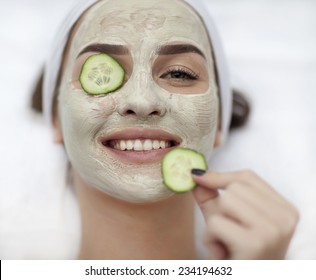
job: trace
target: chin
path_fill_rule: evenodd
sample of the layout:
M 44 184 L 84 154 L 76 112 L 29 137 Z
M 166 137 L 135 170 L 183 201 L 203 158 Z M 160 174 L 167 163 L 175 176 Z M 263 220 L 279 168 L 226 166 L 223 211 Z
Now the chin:
M 150 183 L 147 177 L 139 175 L 138 176 L 134 175 L 132 180 L 128 183 L 123 183 L 127 179 L 125 175 L 124 181 L 118 179 L 117 182 L 104 182 L 103 184 L 93 185 L 97 188 L 104 193 L 110 196 L 120 200 L 132 203 L 149 203 L 164 200 L 175 194 L 170 190 L 163 184 L 161 179 L 157 180 L 150 178 Z M 139 180 L 134 180 L 137 178 Z

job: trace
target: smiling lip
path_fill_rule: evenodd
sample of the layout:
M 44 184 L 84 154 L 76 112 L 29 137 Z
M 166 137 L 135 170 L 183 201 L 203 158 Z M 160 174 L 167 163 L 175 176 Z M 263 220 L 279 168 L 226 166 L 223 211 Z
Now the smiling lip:
M 101 147 L 109 152 L 121 161 L 131 163 L 147 163 L 160 162 L 165 154 L 175 147 L 180 145 L 182 141 L 180 137 L 160 129 L 132 128 L 127 128 L 98 138 L 98 142 Z

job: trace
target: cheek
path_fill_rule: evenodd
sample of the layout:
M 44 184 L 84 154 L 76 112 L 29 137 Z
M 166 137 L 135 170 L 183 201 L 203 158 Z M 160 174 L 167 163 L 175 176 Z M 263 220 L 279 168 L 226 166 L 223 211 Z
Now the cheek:
M 88 100 L 92 105 L 90 112 L 92 118 L 95 118 L 103 120 L 107 118 L 111 115 L 116 111 L 117 103 L 116 99 L 112 95 L 109 95 L 98 98 L 99 97 L 94 97 L 88 96 Z
M 218 109 L 219 103 L 216 91 L 211 90 L 203 94 L 189 95 L 173 95 L 172 105 L 169 112 L 174 122 L 173 128 L 174 132 L 182 136 L 184 141 L 183 146 L 194 149 L 204 154 L 208 160 L 210 157 L 214 146 L 218 120 Z
M 196 123 L 199 128 L 200 131 L 205 131 L 205 133 L 209 133 L 213 131 L 217 128 L 218 114 L 218 101 L 217 97 L 213 97 L 207 96 L 207 98 L 202 98 L 198 100 L 197 101 L 195 105 L 195 111 L 191 113 L 194 114 L 196 119 Z
M 81 135 L 94 133 L 103 125 L 105 120 L 115 111 L 117 103 L 115 99 L 112 95 L 102 96 L 103 97 L 90 96 L 85 93 L 81 90 L 76 90 L 70 84 L 63 93 L 61 93 L 59 100 L 59 106 L 61 121 L 63 128 L 63 132 L 72 131 L 76 133 Z
M 187 95 L 182 96 L 182 95 L 177 96 L 178 101 L 173 103 L 172 110 L 179 123 L 185 124 L 192 130 L 201 134 L 207 134 L 211 132 L 215 129 L 217 125 L 218 115 L 218 99 L 216 94 L 210 94 L 209 92 L 204 94 L 194 95 L 187 96 Z

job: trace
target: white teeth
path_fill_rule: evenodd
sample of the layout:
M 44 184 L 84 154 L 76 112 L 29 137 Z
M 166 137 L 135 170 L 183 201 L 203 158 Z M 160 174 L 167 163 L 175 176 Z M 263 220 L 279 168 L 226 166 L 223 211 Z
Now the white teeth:
M 145 139 L 146 140 L 136 139 L 134 140 L 118 140 L 113 143 L 113 148 L 117 150 L 126 151 L 124 150 L 132 151 L 130 150 L 141 151 L 148 151 L 153 150 L 164 149 L 172 146 L 170 141 Z
M 166 148 L 166 142 L 164 141 L 160 141 L 160 146 L 162 149 Z
M 153 144 L 151 140 L 147 139 L 146 139 L 143 145 L 144 150 L 152 150 L 153 148 Z
M 120 143 L 120 150 L 124 150 L 128 147 L 125 146 L 127 146 L 125 141 L 123 140 L 121 140 Z
M 134 145 L 133 144 L 132 140 L 127 140 L 126 144 L 127 148 L 127 150 L 132 150 Z
M 143 150 L 142 144 L 140 140 L 137 139 L 134 144 L 134 149 L 135 151 L 139 151 Z
M 155 149 L 155 150 L 160 148 L 160 144 L 158 140 L 154 140 L 153 143 L 152 147 L 153 145 L 153 149 Z

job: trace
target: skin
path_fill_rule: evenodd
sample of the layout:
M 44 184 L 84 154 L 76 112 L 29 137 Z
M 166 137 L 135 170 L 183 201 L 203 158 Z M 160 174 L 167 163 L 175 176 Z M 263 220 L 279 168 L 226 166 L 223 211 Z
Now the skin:
M 133 202 L 145 202 L 161 200 L 174 194 L 163 185 L 161 174 L 161 161 L 164 151 L 137 153 L 124 152 L 120 153 L 109 148 L 111 141 L 102 140 L 126 140 L 131 139 L 172 140 L 181 146 L 197 150 L 210 158 L 216 137 L 218 114 L 218 98 L 210 46 L 206 31 L 199 18 L 186 4 L 176 1 L 172 4 L 166 1 L 160 6 L 140 0 L 135 2 L 121 1 L 115 5 L 110 1 L 102 1 L 91 8 L 85 15 L 83 21 L 74 33 L 65 66 L 60 88 L 58 111 L 67 153 L 74 168 L 88 184 L 120 199 Z M 79 81 L 80 72 L 85 59 L 97 51 L 91 47 L 97 44 L 114 57 L 123 67 L 126 73 L 126 80 L 123 86 L 114 93 L 99 97 L 89 96 L 82 88 Z M 179 53 L 174 51 L 178 45 L 189 46 L 189 51 Z M 180 73 L 185 78 L 172 78 L 170 71 Z M 104 44 L 118 45 L 121 47 L 105 47 Z M 166 132 L 171 136 L 161 136 Z
M 250 172 L 220 173 L 208 173 L 202 176 L 192 176 L 199 186 L 192 192 L 179 195 L 161 195 L 158 200 L 152 199 L 157 194 L 141 203 L 134 203 L 92 184 L 76 165 L 74 160 L 70 155 L 70 160 L 73 165 L 73 179 L 81 209 L 82 223 L 82 239 L 79 259 L 197 259 L 194 244 L 194 203 L 198 204 L 204 215 L 206 223 L 205 242 L 210 252 L 210 259 L 280 259 L 284 258 L 298 219 L 297 210 L 254 173 Z M 116 56 L 117 60 L 124 64 L 127 72 L 127 82 L 137 88 L 145 84 L 148 93 L 153 94 L 158 85 L 163 96 L 169 92 L 178 94 L 176 104 L 179 105 L 180 100 L 190 102 L 190 97 L 201 98 L 201 92 L 217 92 L 205 86 L 202 78 L 198 84 L 198 89 L 191 91 L 180 83 L 175 90 L 174 80 L 162 79 L 160 69 L 165 62 L 164 56 L 156 57 L 148 54 L 147 58 L 160 63 L 148 64 L 147 60 L 136 65 L 147 65 L 148 69 L 135 69 L 135 60 L 137 56 L 137 49 L 129 49 L 131 56 Z M 65 93 L 81 91 L 76 79 L 81 59 L 74 60 L 82 46 L 82 42 L 76 41 L 76 34 L 82 36 L 84 32 L 80 27 L 87 18 L 85 16 L 77 25 L 71 37 L 71 45 L 67 52 L 64 64 L 63 76 L 59 101 L 59 112 L 54 121 L 55 140 L 60 143 L 65 143 L 68 154 L 71 147 L 67 142 L 67 133 L 71 127 L 70 122 L 77 116 L 72 114 L 72 110 L 63 106 L 72 102 Z M 93 99 L 87 95 L 78 96 L 75 104 L 82 109 L 82 103 L 87 102 L 97 110 L 97 114 L 105 119 L 119 110 L 126 113 L 133 103 L 124 101 L 128 96 L 123 93 L 121 98 Z M 162 100 L 158 103 L 153 102 L 154 98 L 142 96 L 147 101 L 146 106 L 133 107 L 134 115 L 120 114 L 131 119 L 137 123 L 147 121 L 151 112 L 161 112 L 154 115 L 158 119 L 164 119 L 166 115 L 161 113 L 165 107 L 159 107 L 159 103 L 168 106 L 167 100 Z M 217 123 L 208 118 L 207 126 L 212 132 L 208 144 L 202 152 L 210 156 L 214 146 L 219 144 L 220 134 L 217 130 Z M 214 82 L 212 61 L 209 42 L 204 38 L 200 46 L 204 51 L 207 63 L 205 69 L 207 84 Z M 152 34 L 166 22 L 158 18 L 137 27 L 140 35 L 145 27 L 148 34 Z M 192 10 L 176 1 L 167 1 L 166 4 L 171 11 L 179 11 L 181 6 L 183 16 L 188 15 L 192 16 Z M 140 3 L 145 7 L 150 8 L 149 0 L 128 1 L 133 4 Z M 197 140 L 183 137 L 194 148 L 198 146 Z M 193 22 L 203 30 L 203 26 L 198 17 L 193 17 Z M 185 54 L 190 59 L 201 59 L 197 54 Z M 182 107 L 177 106 L 168 110 L 176 114 Z M 145 14 L 152 18 L 152 9 L 145 9 Z M 120 0 L 115 5 L 123 7 L 126 1 Z M 99 18 L 99 23 L 105 21 L 106 17 Z M 148 77 L 148 71 L 153 73 L 152 77 Z M 130 104 L 121 108 L 119 104 Z M 204 119 L 197 118 L 201 124 Z M 151 168 L 157 170 L 155 163 Z M 109 22 L 103 26 L 112 26 Z M 119 22 L 112 22 L 116 27 Z M 153 109 L 145 111 L 148 106 Z M 217 118 L 218 112 L 212 114 Z M 102 1 L 106 4 L 112 1 Z M 179 56 L 171 58 L 178 60 Z M 163 98 L 157 94 L 156 98 Z
M 252 171 L 239 171 L 241 172 L 220 173 L 210 172 L 202 176 L 193 176 L 193 178 L 199 185 L 194 191 L 194 196 L 202 211 L 206 222 L 205 237 L 205 244 L 208 246 L 211 259 L 283 259 L 296 227 L 299 215 L 297 209 L 280 195 L 262 179 Z M 223 190 L 222 195 L 218 191 Z

